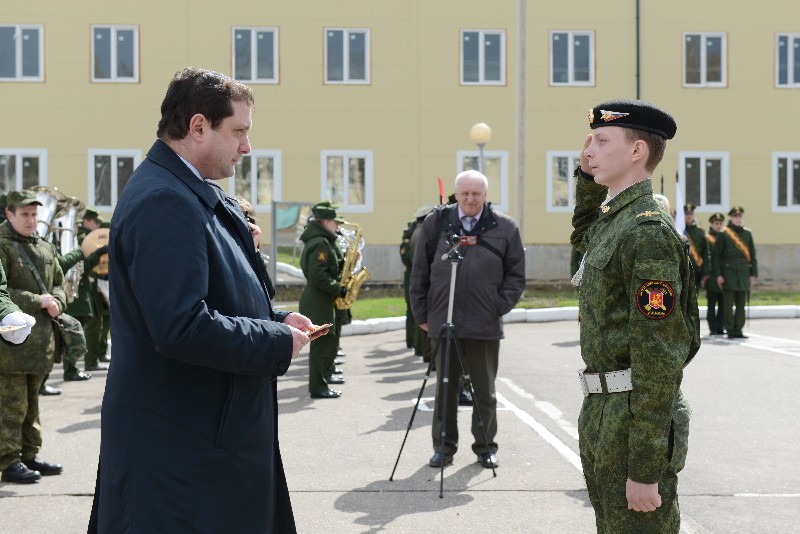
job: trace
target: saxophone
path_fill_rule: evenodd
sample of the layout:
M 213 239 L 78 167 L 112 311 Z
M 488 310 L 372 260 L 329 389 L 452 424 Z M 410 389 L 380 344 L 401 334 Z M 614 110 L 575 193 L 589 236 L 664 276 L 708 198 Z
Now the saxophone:
M 337 297 L 334 302 L 336 308 L 341 310 L 350 309 L 357 299 L 360 288 L 363 282 L 371 277 L 370 273 L 361 264 L 360 252 L 363 248 L 365 243 L 361 235 L 361 229 L 360 225 L 350 222 L 345 222 L 341 225 L 348 226 L 352 226 L 356 230 L 342 230 L 341 234 L 348 244 L 344 254 L 344 262 L 341 275 L 341 283 L 346 289 L 346 293 L 344 297 Z

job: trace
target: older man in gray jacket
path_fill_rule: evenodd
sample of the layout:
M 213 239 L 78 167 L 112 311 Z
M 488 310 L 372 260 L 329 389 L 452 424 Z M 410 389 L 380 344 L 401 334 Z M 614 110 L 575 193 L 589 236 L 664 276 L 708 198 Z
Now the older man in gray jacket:
M 503 337 L 502 316 L 510 311 L 519 300 L 525 287 L 525 254 L 518 227 L 509 216 L 495 211 L 487 201 L 488 181 L 483 174 L 472 170 L 460 173 L 455 180 L 456 204 L 441 207 L 427 217 L 422 225 L 422 234 L 416 244 L 411 276 L 410 299 L 415 320 L 433 339 L 440 336 L 447 317 L 450 289 L 451 265 L 441 257 L 450 250 L 453 236 L 463 236 L 460 252 L 463 257 L 458 267 L 454 292 L 453 315 L 457 345 L 466 369 L 462 369 L 455 350 L 451 352 L 448 393 L 443 406 L 443 380 L 438 379 L 432 431 L 434 454 L 428 463 L 433 467 L 451 464 L 458 447 L 457 409 L 459 376 L 468 370 L 475 392 L 471 431 L 474 439 L 472 449 L 481 465 L 489 469 L 498 465 L 496 436 L 497 430 L 495 382 L 498 366 L 500 341 Z M 444 372 L 443 358 L 444 342 L 435 356 L 437 373 L 441 376 Z M 445 439 L 441 444 L 443 411 L 447 413 Z M 485 440 L 479 424 L 478 413 L 484 424 Z

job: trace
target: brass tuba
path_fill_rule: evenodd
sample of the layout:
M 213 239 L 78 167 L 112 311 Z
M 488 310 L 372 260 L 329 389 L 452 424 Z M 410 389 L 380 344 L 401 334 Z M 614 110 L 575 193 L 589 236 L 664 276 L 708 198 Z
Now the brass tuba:
M 69 197 L 54 187 L 38 185 L 32 188 L 42 205 L 37 208 L 38 225 L 37 230 L 41 238 L 54 244 L 59 255 L 65 255 L 78 248 L 76 230 L 78 215 L 86 209 L 83 202 L 73 197 Z M 65 279 L 64 288 L 68 302 L 72 302 L 77 295 L 79 283 L 83 272 L 83 262 L 81 261 L 64 273 Z
M 340 229 L 340 234 L 346 244 L 346 248 L 344 254 L 344 262 L 341 275 L 341 283 L 346 289 L 346 293 L 344 297 L 337 297 L 334 302 L 336 308 L 341 310 L 350 309 L 357 299 L 360 288 L 363 282 L 372 277 L 367 269 L 362 266 L 361 251 L 365 245 L 365 241 L 361 235 L 361 228 L 358 224 L 346 221 L 340 226 L 350 226 L 354 228 L 353 230 L 347 229 Z

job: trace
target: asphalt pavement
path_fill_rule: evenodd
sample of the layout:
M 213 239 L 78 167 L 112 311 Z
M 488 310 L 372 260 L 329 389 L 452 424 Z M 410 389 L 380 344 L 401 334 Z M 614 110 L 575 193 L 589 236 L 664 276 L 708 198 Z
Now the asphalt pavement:
M 430 430 L 435 372 L 425 379 L 427 367 L 405 345 L 403 331 L 386 322 L 372 326 L 373 333 L 343 337 L 342 344 L 346 352 L 344 395 L 336 400 L 311 400 L 307 393 L 307 351 L 299 356 L 279 383 L 281 448 L 298 529 L 302 533 L 416 533 L 421 532 L 594 533 L 594 519 L 579 466 L 576 427 L 582 397 L 576 376 L 581 364 L 576 320 L 522 322 L 507 324 L 498 378 L 499 462 L 496 475 L 479 465 L 471 451 L 470 408 L 459 409 L 462 443 L 453 465 L 445 468 L 441 499 L 439 471 L 426 465 L 432 453 Z M 680 480 L 680 504 L 685 534 L 777 532 L 795 532 L 800 521 L 800 468 L 796 462 L 800 421 L 796 414 L 796 391 L 800 378 L 800 321 L 793 318 L 750 319 L 745 340 L 729 340 L 705 335 L 700 353 L 685 372 L 684 391 L 693 406 L 689 458 Z M 0 533 L 84 533 L 92 501 L 100 436 L 100 410 L 106 372 L 96 372 L 90 381 L 60 383 L 61 369 L 55 368 L 49 383 L 63 388 L 61 397 L 40 397 L 44 443 L 40 457 L 65 465 L 63 475 L 47 477 L 32 485 L 0 484 Z M 422 398 L 412 424 L 411 417 L 421 388 Z M 399 457 L 393 481 L 388 480 Z

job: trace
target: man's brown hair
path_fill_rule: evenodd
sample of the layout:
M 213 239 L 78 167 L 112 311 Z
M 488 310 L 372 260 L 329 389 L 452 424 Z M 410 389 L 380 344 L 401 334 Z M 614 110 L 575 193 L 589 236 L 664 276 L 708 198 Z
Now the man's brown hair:
M 650 132 L 638 129 L 630 128 L 624 128 L 625 132 L 625 138 L 629 143 L 633 143 L 639 140 L 643 140 L 648 145 L 649 153 L 645 166 L 647 171 L 651 172 L 655 169 L 662 159 L 664 155 L 666 147 L 666 139 L 660 135 Z

